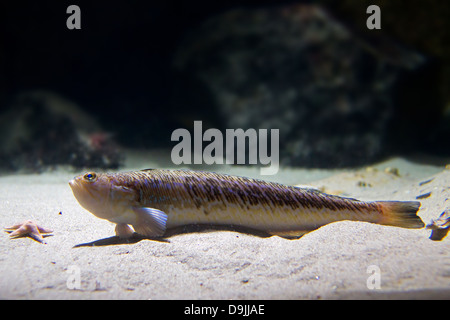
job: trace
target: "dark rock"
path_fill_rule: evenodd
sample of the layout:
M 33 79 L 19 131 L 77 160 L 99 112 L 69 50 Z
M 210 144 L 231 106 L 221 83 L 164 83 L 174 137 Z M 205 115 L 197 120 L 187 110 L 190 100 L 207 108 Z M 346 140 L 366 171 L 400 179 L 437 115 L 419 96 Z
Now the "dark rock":
M 36 171 L 40 171 L 55 165 L 70 165 L 77 168 L 87 167 L 104 168 L 117 168 L 123 159 L 118 147 L 114 142 L 109 134 L 103 131 L 93 119 L 82 111 L 78 106 L 52 93 L 39 91 L 33 91 L 20 94 L 16 97 L 7 110 L 0 117 L 0 142 L 2 146 L 0 153 L 0 169 L 12 170 L 22 169 Z
M 359 165 L 379 159 L 386 151 L 385 147 L 389 140 L 389 126 L 394 114 L 394 104 L 391 92 L 400 70 L 406 66 L 411 69 L 422 60 L 417 56 L 408 63 L 401 59 L 389 60 L 389 56 L 376 54 L 376 50 L 351 34 L 343 25 L 333 19 L 320 7 L 312 5 L 295 5 L 276 8 L 246 9 L 234 10 L 210 19 L 188 37 L 180 47 L 173 63 L 181 78 L 190 79 L 189 93 L 178 92 L 187 110 L 195 110 L 193 103 L 182 97 L 209 96 L 211 105 L 204 108 L 214 108 L 226 128 L 280 129 L 280 160 L 283 164 L 316 167 L 330 167 Z M 192 83 L 200 83 L 194 89 Z M 403 62 L 396 66 L 395 61 Z M 200 113 L 197 120 L 201 120 Z

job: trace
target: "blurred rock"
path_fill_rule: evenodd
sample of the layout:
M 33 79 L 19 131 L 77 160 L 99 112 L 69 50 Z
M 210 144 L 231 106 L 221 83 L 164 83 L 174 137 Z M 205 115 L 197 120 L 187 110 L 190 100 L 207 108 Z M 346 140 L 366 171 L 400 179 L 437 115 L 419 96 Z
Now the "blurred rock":
M 118 147 L 108 133 L 104 132 L 92 117 L 85 113 L 75 104 L 53 93 L 42 91 L 33 91 L 20 94 L 16 97 L 7 110 L 0 115 L 0 143 L 2 147 L 0 153 L 0 168 L 10 170 L 22 169 L 36 171 L 40 171 L 50 166 L 61 165 L 70 165 L 77 168 L 87 167 L 104 168 L 117 168 L 123 159 Z
M 211 105 L 203 108 L 215 108 L 224 128 L 255 128 L 280 129 L 280 160 L 283 164 L 316 167 L 332 167 L 360 165 L 380 158 L 386 151 L 385 147 L 389 140 L 389 129 L 394 116 L 394 104 L 391 91 L 402 68 L 412 69 L 423 60 L 419 55 L 410 54 L 407 62 L 399 56 L 391 60 L 389 55 L 377 54 L 373 47 L 356 37 L 340 23 L 334 20 L 320 7 L 313 5 L 291 5 L 291 6 L 236 10 L 211 18 L 184 40 L 174 60 L 174 65 L 181 78 L 190 79 L 189 92 L 179 91 L 180 99 L 188 110 L 195 110 L 196 101 L 188 100 L 193 96 L 209 96 Z
M 383 44 L 379 41 L 387 38 L 394 39 L 408 47 L 421 52 L 426 58 L 426 63 L 410 72 L 405 72 L 399 82 L 400 86 L 395 89 L 398 100 L 396 104 L 397 119 L 395 120 L 397 137 L 396 151 L 411 150 L 446 156 L 450 156 L 450 149 L 445 147 L 450 135 L 450 21 L 450 2 L 439 0 L 422 1 L 418 0 L 344 0 L 340 1 L 330 0 L 319 0 L 324 5 L 349 26 L 353 33 L 357 34 L 370 42 L 374 40 L 379 49 Z M 378 5 L 382 12 L 382 29 L 374 32 L 366 28 L 367 15 L 363 14 L 368 6 L 374 4 Z M 398 63 L 402 61 L 411 62 L 403 55 L 397 56 L 393 44 L 383 47 L 384 54 L 388 55 Z M 401 119 L 408 120 L 399 123 Z

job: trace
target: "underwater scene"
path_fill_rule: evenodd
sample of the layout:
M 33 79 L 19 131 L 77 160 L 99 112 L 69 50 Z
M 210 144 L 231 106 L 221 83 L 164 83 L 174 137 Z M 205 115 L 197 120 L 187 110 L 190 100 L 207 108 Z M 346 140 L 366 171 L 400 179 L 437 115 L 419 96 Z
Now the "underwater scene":
M 275 314 L 276 308 L 266 300 L 329 299 L 450 299 L 450 126 L 450 3 L 446 1 L 325 0 L 311 1 L 218 1 L 203 3 L 180 1 L 108 1 L 76 2 L 20 0 L 0 3 L 0 183 L 0 299 L 256 300 L 249 305 L 183 303 L 171 311 L 174 315 L 242 316 Z

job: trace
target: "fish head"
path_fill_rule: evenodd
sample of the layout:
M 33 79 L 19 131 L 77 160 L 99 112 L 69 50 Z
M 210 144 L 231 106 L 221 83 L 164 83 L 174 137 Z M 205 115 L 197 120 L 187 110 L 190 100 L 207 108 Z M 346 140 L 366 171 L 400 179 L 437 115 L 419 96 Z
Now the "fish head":
M 111 214 L 111 205 L 110 201 L 111 185 L 110 178 L 104 174 L 91 172 L 76 177 L 68 182 L 75 197 L 81 206 L 95 215 L 100 218 L 108 219 Z

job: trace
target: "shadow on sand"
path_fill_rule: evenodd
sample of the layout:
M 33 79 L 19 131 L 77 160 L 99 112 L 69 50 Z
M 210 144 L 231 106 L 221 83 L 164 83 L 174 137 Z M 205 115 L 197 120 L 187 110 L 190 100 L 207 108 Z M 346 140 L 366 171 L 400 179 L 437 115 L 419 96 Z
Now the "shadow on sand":
M 96 240 L 90 242 L 77 244 L 73 248 L 81 247 L 98 246 L 118 245 L 125 244 L 132 244 L 137 243 L 143 240 L 148 240 L 167 243 L 171 243 L 167 238 L 177 235 L 189 233 L 212 231 L 231 231 L 243 233 L 263 238 L 271 237 L 271 234 L 259 230 L 238 226 L 229 226 L 207 225 L 201 224 L 203 225 L 189 225 L 168 229 L 163 237 L 148 237 L 135 233 L 129 238 L 121 238 L 117 236 L 113 236 Z

